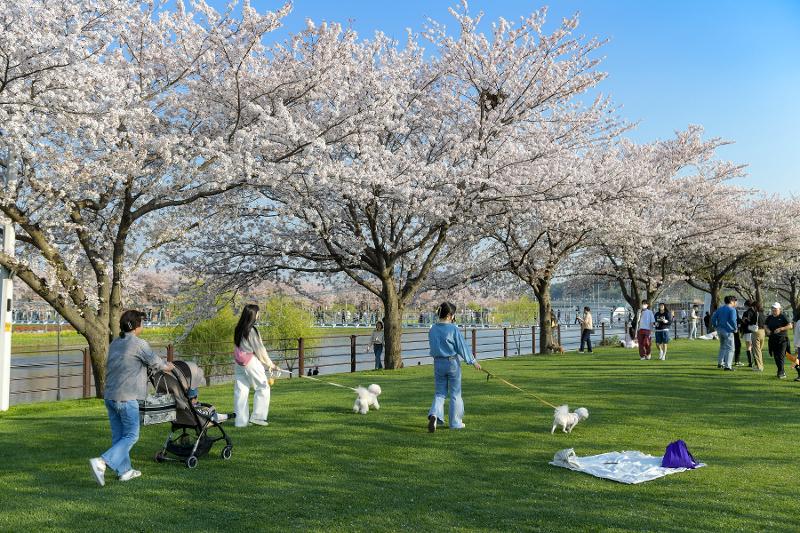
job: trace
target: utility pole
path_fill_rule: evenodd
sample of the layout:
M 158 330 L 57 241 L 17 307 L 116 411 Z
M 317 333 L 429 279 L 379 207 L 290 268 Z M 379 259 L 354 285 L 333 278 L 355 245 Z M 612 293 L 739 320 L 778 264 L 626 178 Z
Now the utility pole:
M 0 266 L 0 411 L 8 411 L 10 404 L 10 370 L 12 329 L 13 273 L 4 267 Z M 10 221 L 6 221 L 2 226 L 0 242 L 4 254 L 14 257 L 15 237 L 13 225 Z M 7 190 L 11 181 L 16 181 L 16 160 L 13 147 L 9 147 L 6 171 L 3 178 L 3 186 Z

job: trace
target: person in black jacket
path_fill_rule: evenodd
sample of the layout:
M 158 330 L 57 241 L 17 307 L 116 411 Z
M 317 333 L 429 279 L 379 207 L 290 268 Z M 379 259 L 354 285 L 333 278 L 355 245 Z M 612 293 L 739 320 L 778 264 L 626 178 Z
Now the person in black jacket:
M 706 310 L 706 312 L 703 319 L 706 331 L 706 335 L 712 331 L 711 320 L 710 312 Z
M 667 348 L 670 339 L 669 335 L 670 333 L 669 329 L 672 322 L 672 316 L 670 311 L 666 307 L 665 303 L 660 303 L 658 311 L 655 314 L 655 340 L 659 350 L 659 360 L 666 360 Z

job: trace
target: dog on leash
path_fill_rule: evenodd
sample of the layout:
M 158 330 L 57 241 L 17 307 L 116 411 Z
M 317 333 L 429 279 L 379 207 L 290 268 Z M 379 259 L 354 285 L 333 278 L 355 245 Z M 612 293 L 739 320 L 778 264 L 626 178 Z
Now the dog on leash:
M 589 414 L 587 409 L 582 407 L 575 410 L 574 412 L 570 413 L 568 405 L 561 405 L 555 409 L 552 429 L 551 434 L 555 431 L 556 427 L 560 425 L 564 433 L 570 433 L 572 430 L 580 421 L 588 418 Z
M 376 384 L 372 384 L 367 388 L 365 388 L 360 386 L 356 388 L 357 398 L 353 407 L 353 411 L 362 414 L 366 414 L 371 407 L 377 410 L 380 408 L 377 398 L 382 392 L 380 386 Z

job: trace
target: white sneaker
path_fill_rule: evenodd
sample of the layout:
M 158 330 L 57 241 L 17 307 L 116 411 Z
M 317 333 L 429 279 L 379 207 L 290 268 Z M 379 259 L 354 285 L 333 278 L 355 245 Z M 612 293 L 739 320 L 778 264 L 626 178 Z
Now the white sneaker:
M 262 426 L 267 426 L 270 424 L 265 420 L 251 419 L 250 422 L 252 424 Z
M 228 419 L 228 414 L 216 413 L 212 416 L 212 419 L 216 422 L 222 422 Z
M 104 486 L 105 482 L 104 479 L 104 475 L 106 468 L 106 464 L 102 458 L 99 457 L 90 459 L 90 465 L 94 476 L 97 482 L 100 486 Z
M 133 469 L 131 469 L 119 476 L 119 481 L 127 481 L 141 476 L 141 472 L 137 470 Z

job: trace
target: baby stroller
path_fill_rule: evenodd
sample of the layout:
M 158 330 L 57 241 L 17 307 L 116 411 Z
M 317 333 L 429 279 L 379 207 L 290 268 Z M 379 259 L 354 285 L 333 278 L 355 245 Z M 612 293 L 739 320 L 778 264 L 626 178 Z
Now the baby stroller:
M 191 394 L 203 380 L 202 370 L 195 364 L 182 361 L 174 361 L 174 370 L 170 372 L 155 371 L 149 377 L 158 394 L 170 393 L 175 397 L 176 407 L 176 418 L 171 423 L 171 430 L 162 449 L 157 452 L 154 458 L 156 462 L 173 461 L 183 461 L 188 468 L 195 468 L 198 464 L 198 459 L 208 454 L 215 442 L 225 440 L 225 445 L 221 452 L 222 459 L 227 460 L 232 456 L 232 443 L 222 426 L 223 421 L 234 418 L 235 414 L 218 414 L 212 404 L 193 402 L 195 395 Z M 211 432 L 220 434 L 212 437 Z M 175 458 L 168 456 L 172 454 Z

